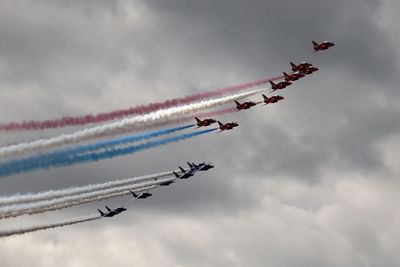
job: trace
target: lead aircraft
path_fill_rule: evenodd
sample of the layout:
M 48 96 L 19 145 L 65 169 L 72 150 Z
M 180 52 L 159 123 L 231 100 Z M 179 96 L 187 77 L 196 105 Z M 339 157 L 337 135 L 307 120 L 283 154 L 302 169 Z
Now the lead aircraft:
M 325 41 L 319 44 L 317 42 L 313 41 L 312 40 L 314 51 L 315 52 L 329 49 L 331 47 L 335 46 L 335 43 L 329 42 L 330 41 Z

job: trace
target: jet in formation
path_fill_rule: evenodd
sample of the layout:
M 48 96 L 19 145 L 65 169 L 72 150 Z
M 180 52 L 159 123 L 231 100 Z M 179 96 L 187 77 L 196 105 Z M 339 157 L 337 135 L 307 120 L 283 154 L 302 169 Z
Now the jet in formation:
M 249 101 L 242 103 L 237 102 L 239 101 L 235 101 L 236 105 L 237 111 L 249 109 L 253 106 L 257 105 L 256 104 L 255 102 Z
M 209 126 L 214 123 L 216 123 L 216 120 L 211 118 L 207 119 L 201 120 L 197 117 L 195 117 L 197 124 L 198 128 L 200 127 L 204 127 Z
M 175 175 L 176 179 L 187 179 L 193 176 L 196 172 L 201 171 L 206 171 L 215 167 L 210 163 L 203 162 L 199 164 L 198 164 L 187 162 L 188 165 L 190 169 L 186 170 L 179 166 L 179 168 L 181 172 L 181 174 L 176 173 L 178 172 L 173 171 L 174 175 Z
M 297 65 L 292 62 L 290 62 L 292 69 L 292 71 L 297 72 L 298 72 L 304 75 L 308 75 L 319 70 L 320 69 L 316 67 L 311 64 L 312 63 L 303 62 Z
M 263 101 L 265 104 L 265 105 L 273 103 L 277 103 L 279 101 L 284 99 L 284 97 L 279 95 L 271 96 L 272 97 L 267 97 L 267 96 L 263 94 L 264 95 L 262 95 L 264 99 Z
M 287 87 L 288 85 L 289 87 L 292 83 L 288 81 L 283 81 L 276 84 L 274 82 L 270 81 L 272 92 L 276 91 L 277 90 L 281 90 Z
M 153 195 L 147 192 L 142 193 L 138 194 L 137 194 L 131 190 L 129 190 L 132 195 L 135 199 L 145 199 L 151 196 Z
M 224 124 L 219 121 L 218 122 L 220 130 L 220 132 L 227 130 L 230 130 L 234 128 L 235 127 L 239 126 L 238 122 L 231 122 Z
M 335 43 L 329 42 L 330 41 L 325 41 L 319 44 L 317 42 L 313 41 L 312 40 L 314 51 L 315 52 L 329 49 L 331 47 L 335 46 Z
M 285 73 L 287 72 L 283 72 L 285 80 L 285 81 L 289 82 L 292 81 L 296 81 L 300 79 L 301 78 L 305 77 L 305 74 L 302 73 L 298 71 L 296 71 L 290 74 Z
M 179 166 L 180 171 L 181 169 L 181 174 L 179 174 L 174 171 L 173 172 L 174 176 L 175 174 L 176 179 L 187 179 L 193 176 L 195 174 L 190 170 L 186 171 L 186 170 Z
M 101 216 L 104 217 L 112 217 L 121 213 L 127 210 L 126 208 L 122 207 L 117 208 L 112 210 L 113 209 L 111 209 L 107 206 L 104 207 L 107 209 L 107 212 L 102 212 L 99 208 L 98 210 Z
M 165 181 L 158 184 L 161 186 L 168 186 L 176 181 L 172 180 L 170 181 Z M 157 178 L 154 178 L 155 181 L 157 181 Z
M 194 163 L 187 162 L 187 163 L 190 168 L 192 172 L 201 171 L 206 171 L 212 168 L 214 168 L 214 167 L 211 163 L 207 163 L 203 162 L 197 165 Z
M 299 65 L 298 63 L 297 65 L 292 62 L 290 62 L 291 67 L 293 72 L 303 72 L 307 69 L 313 66 L 311 63 L 303 62 L 302 61 Z

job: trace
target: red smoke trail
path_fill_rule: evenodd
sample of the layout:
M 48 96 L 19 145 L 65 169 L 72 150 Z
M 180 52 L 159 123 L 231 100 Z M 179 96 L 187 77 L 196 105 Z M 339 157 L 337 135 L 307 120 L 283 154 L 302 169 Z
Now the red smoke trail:
M 147 105 L 142 105 L 125 109 L 118 110 L 107 113 L 101 113 L 93 115 L 88 115 L 73 117 L 64 117 L 57 119 L 38 121 L 28 121 L 20 122 L 0 123 L 0 131 L 10 131 L 33 130 L 59 128 L 69 126 L 85 125 L 91 123 L 98 123 L 128 116 L 149 113 L 162 109 L 169 108 L 174 106 L 186 104 L 205 99 L 236 92 L 265 84 L 271 81 L 282 79 L 284 76 L 280 76 L 267 79 L 263 79 L 235 86 L 227 87 L 214 90 L 202 93 L 191 95 L 184 97 L 167 100 L 163 102 L 152 103 Z

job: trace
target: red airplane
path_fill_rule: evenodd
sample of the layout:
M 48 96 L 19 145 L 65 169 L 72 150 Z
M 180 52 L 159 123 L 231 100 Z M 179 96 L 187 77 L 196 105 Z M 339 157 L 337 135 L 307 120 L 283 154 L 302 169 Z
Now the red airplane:
M 276 84 L 271 81 L 270 80 L 271 87 L 273 91 L 279 90 L 283 89 L 292 84 L 291 82 L 287 81 L 280 82 L 277 84 Z
M 302 72 L 306 75 L 308 75 L 313 73 L 314 72 L 318 71 L 320 69 L 318 68 L 313 66 L 308 68 L 307 68 Z
M 287 72 L 283 72 L 285 79 L 285 81 L 294 81 L 299 80 L 299 79 L 304 77 L 305 75 L 302 73 L 298 71 L 297 71 L 290 74 L 285 73 Z
M 294 72 L 298 71 L 301 72 L 308 68 L 312 67 L 312 64 L 305 62 L 301 62 L 301 63 L 297 65 L 292 62 L 290 62 L 292 69 L 293 73 Z
M 242 104 L 237 101 L 235 101 L 237 109 L 237 111 L 248 109 L 252 108 L 251 107 L 256 105 L 256 103 L 251 101 L 246 102 L 242 103 Z
M 205 126 L 203 127 L 209 126 L 214 123 L 216 123 L 216 120 L 211 118 L 207 119 L 202 120 L 204 121 L 201 120 L 197 117 L 195 117 L 196 121 L 197 121 L 197 125 L 198 127 L 202 127 Z
M 330 42 L 326 41 L 323 42 L 319 44 L 317 42 L 313 41 L 312 41 L 314 48 L 314 52 L 330 49 L 328 48 L 335 46 L 335 43 Z
M 240 125 L 236 122 L 231 122 L 224 124 L 219 121 L 218 122 L 220 128 L 220 132 L 227 130 L 230 130 L 234 128 L 235 127 L 239 126 Z
M 265 105 L 272 103 L 277 103 L 279 101 L 284 99 L 284 97 L 279 95 L 272 96 L 268 98 L 267 96 L 263 94 L 262 97 L 263 95 Z

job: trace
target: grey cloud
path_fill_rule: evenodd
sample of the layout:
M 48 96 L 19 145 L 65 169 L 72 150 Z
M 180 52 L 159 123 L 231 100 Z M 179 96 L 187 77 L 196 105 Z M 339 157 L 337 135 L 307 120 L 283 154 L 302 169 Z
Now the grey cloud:
M 351 180 L 352 175 L 365 176 L 369 187 L 374 188 L 373 182 L 389 183 L 379 144 L 398 133 L 397 50 L 394 41 L 377 21 L 382 1 L 284 1 L 218 2 L 202 1 L 119 1 L 112 4 L 108 1 L 42 1 L 38 4 L 22 2 L 7 5 L 0 9 L 0 60 L 1 120 L 57 117 L 61 115 L 110 110 L 182 95 L 266 76 L 273 76 L 288 68 L 288 61 L 308 60 L 319 66 L 321 70 L 284 91 L 285 101 L 270 107 L 262 107 L 221 117 L 223 121 L 238 120 L 241 126 L 233 132 L 210 135 L 120 158 L 94 163 L 31 173 L 1 179 L 0 194 L 46 190 L 147 174 L 170 169 L 187 161 L 213 160 L 217 168 L 187 181 L 154 191 L 154 197 L 142 202 L 130 203 L 126 197 L 14 221 L 2 222 L 2 226 L 46 222 L 92 212 L 103 204 L 128 206 L 128 212 L 119 218 L 40 233 L 0 241 L 2 260 L 10 266 L 20 263 L 22 253 L 35 266 L 43 266 L 45 258 L 52 257 L 65 267 L 77 262 L 86 265 L 106 265 L 113 259 L 122 265 L 178 265 L 209 266 L 215 265 L 264 266 L 266 261 L 275 266 L 360 266 L 382 262 L 390 266 L 399 261 L 393 253 L 384 253 L 382 247 L 393 247 L 393 243 L 376 229 L 396 229 L 396 225 L 383 221 L 373 221 L 370 228 L 365 228 L 361 219 L 348 226 L 341 227 L 333 224 L 366 215 L 361 211 L 345 212 L 327 221 L 320 218 L 320 209 L 332 205 L 346 211 L 352 204 L 335 197 L 343 177 Z M 0 136 L 3 142 L 55 135 L 76 130 L 72 128 L 36 133 L 13 133 Z M 325 53 L 311 54 L 310 39 L 330 39 L 338 45 Z M 396 201 L 385 199 L 373 211 L 380 210 L 382 218 L 394 213 L 387 206 Z M 369 194 L 379 199 L 388 193 L 387 189 Z M 95 239 L 111 241 L 100 247 Z M 363 183 L 354 178 L 354 183 L 363 191 Z M 130 15 L 139 11 L 139 18 L 131 20 Z M 33 244 L 44 244 L 30 253 Z

